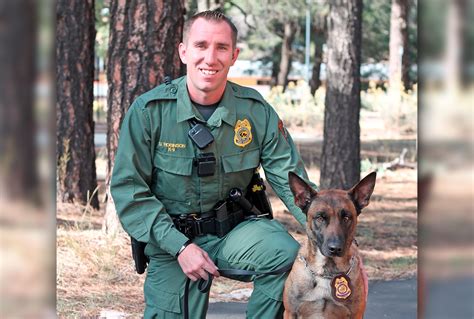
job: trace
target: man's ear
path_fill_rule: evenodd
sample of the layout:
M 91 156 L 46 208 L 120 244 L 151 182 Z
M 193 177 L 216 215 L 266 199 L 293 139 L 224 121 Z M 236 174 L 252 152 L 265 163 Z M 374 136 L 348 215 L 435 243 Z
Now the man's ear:
M 376 180 L 376 172 L 372 172 L 361 180 L 361 181 L 349 190 L 348 192 L 353 201 L 356 208 L 359 215 L 361 210 L 369 204 L 369 201 L 374 189 Z
M 290 188 L 294 196 L 296 206 L 298 206 L 305 213 L 310 204 L 312 199 L 317 196 L 317 192 L 302 179 L 293 172 L 288 172 L 288 179 Z
M 186 56 L 186 45 L 182 42 L 181 41 L 178 48 L 179 56 L 183 64 L 185 64 L 187 63 Z
M 240 49 L 236 47 L 233 51 L 232 56 L 232 65 L 234 65 L 234 64 L 237 59 L 240 52 Z

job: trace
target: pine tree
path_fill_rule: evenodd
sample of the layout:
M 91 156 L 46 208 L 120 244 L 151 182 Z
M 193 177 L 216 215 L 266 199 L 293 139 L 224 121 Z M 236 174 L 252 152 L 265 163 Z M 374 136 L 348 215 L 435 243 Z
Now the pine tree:
M 321 170 L 320 183 L 322 188 L 342 188 L 347 189 L 356 183 L 360 177 L 360 127 L 359 122 L 360 104 L 360 86 L 361 40 L 362 0 L 339 0 L 331 2 L 328 20 L 327 59 L 327 89 L 325 103 L 324 136 L 321 163 Z

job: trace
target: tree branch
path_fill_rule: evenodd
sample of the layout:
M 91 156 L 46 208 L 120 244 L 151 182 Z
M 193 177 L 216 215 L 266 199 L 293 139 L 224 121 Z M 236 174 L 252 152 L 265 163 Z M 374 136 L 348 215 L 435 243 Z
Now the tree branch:
M 234 7 L 238 9 L 244 16 L 244 21 L 245 23 L 250 29 L 255 30 L 257 29 L 247 21 L 248 15 L 243 8 L 242 8 L 238 5 L 232 1 L 229 1 L 229 4 Z

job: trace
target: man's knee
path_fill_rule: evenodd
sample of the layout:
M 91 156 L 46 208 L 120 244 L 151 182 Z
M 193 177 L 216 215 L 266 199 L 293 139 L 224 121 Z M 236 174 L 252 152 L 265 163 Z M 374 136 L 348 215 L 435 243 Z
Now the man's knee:
M 269 242 L 269 253 L 273 256 L 277 257 L 280 265 L 285 265 L 294 262 L 297 255 L 300 247 L 299 243 L 288 234 L 286 236 L 282 236 L 279 240 L 273 240 Z

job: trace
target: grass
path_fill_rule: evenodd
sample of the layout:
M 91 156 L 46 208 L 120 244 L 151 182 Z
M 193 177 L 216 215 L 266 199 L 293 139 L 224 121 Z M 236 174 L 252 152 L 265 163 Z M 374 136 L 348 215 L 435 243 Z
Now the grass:
M 416 266 L 417 262 L 417 258 L 409 256 L 405 256 L 403 257 L 399 257 L 395 258 L 390 261 L 391 266 L 394 267 L 394 270 L 406 269 L 407 267 Z

